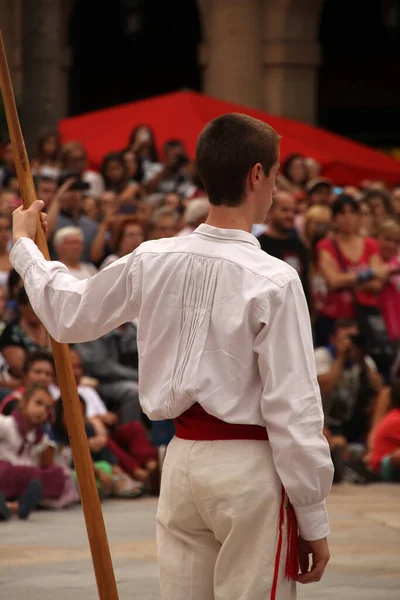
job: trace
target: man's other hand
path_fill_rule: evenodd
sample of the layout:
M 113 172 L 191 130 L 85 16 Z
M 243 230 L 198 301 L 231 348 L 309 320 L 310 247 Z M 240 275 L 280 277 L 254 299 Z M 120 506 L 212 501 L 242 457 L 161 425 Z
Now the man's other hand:
M 299 556 L 301 573 L 297 578 L 298 583 L 306 584 L 320 581 L 323 575 L 330 557 L 327 538 L 315 541 L 306 541 L 299 537 Z M 309 556 L 312 555 L 312 564 L 310 569 L 309 562 Z

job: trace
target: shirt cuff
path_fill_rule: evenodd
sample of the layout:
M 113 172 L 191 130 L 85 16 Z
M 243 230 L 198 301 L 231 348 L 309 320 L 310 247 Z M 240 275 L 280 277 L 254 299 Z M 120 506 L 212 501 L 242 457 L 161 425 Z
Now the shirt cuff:
M 37 247 L 34 241 L 28 238 L 23 237 L 18 239 L 12 248 L 9 257 L 10 262 L 19 275 L 24 279 L 27 270 L 34 261 L 39 258 L 43 258 L 43 255 Z
M 294 508 L 296 515 L 300 536 L 307 541 L 316 541 L 326 538 L 330 533 L 329 521 L 326 508 L 326 502 L 324 501 L 320 503 L 308 506 L 298 506 Z

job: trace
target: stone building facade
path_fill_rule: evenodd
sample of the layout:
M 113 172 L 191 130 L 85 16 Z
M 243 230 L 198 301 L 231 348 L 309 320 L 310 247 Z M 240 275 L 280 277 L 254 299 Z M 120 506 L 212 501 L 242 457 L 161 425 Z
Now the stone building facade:
M 202 39 L 198 51 L 198 60 L 202 70 L 202 88 L 205 93 L 217 98 L 233 101 L 288 117 L 312 123 L 316 121 L 317 75 L 320 58 L 320 49 L 318 43 L 318 29 L 323 0 L 197 0 L 202 28 Z M 40 109 L 42 127 L 54 127 L 56 120 L 68 114 L 68 75 L 71 64 L 71 54 L 68 45 L 68 25 L 75 0 L 0 0 L 0 22 L 17 97 L 24 90 L 25 119 L 32 139 L 37 135 L 32 119 L 33 112 Z

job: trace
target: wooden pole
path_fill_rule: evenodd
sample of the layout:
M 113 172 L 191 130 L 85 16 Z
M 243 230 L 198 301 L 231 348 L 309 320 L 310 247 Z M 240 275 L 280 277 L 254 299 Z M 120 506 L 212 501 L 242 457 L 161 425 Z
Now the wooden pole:
M 68 344 L 61 344 L 51 339 L 53 354 L 73 456 L 79 487 L 97 585 L 100 600 L 119 600 L 109 547 L 90 453 L 85 430 L 82 412 L 71 362 Z M 27 209 L 36 199 L 36 194 L 28 158 L 17 112 L 2 35 L 0 31 L 0 83 L 13 152 L 24 208 Z M 46 260 L 50 259 L 46 238 L 39 221 L 35 241 Z

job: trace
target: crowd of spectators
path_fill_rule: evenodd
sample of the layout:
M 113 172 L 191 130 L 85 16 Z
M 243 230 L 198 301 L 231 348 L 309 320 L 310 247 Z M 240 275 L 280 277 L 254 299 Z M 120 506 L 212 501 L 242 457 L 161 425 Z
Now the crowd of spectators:
M 277 180 L 278 191 L 266 222 L 255 225 L 253 231 L 264 251 L 287 262 L 298 272 L 307 298 L 315 344 L 315 357 L 325 416 L 325 433 L 331 448 L 337 483 L 344 479 L 362 483 L 378 480 L 400 480 L 400 394 L 398 380 L 400 373 L 400 167 L 399 186 L 389 190 L 383 181 L 363 181 L 356 187 L 322 177 L 320 165 L 312 158 L 295 154 L 286 159 Z M 105 156 L 99 172 L 90 168 L 86 150 L 78 140 L 61 145 L 56 131 L 41 136 L 32 164 L 37 196 L 44 201 L 49 223 L 48 241 L 52 258 L 61 261 L 75 278 L 86 279 L 132 251 L 147 239 L 189 235 L 207 218 L 209 207 L 207 195 L 181 140 L 168 140 L 160 156 L 151 126 L 142 125 L 127 133 L 127 147 Z M 9 139 L 1 144 L 0 199 L 0 519 L 8 519 L 14 513 L 25 519 L 38 504 L 58 509 L 79 500 L 74 469 L 48 336 L 32 309 L 21 280 L 8 261 L 11 244 L 11 212 L 22 203 Z M 100 497 L 136 497 L 144 493 L 157 493 L 159 478 L 159 453 L 156 446 L 165 446 L 174 434 L 172 422 L 150 424 L 141 412 L 138 395 L 138 358 L 135 322 L 130 322 L 94 341 L 71 347 L 71 355 Z

